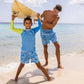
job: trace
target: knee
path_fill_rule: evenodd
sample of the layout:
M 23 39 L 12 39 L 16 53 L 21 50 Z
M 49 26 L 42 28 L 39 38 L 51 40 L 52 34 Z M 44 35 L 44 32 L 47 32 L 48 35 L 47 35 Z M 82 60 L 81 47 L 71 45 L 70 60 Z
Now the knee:
M 46 45 L 44 45 L 44 51 L 47 51 L 48 46 Z
M 25 64 L 20 63 L 22 64 L 19 65 L 23 68 Z
M 42 69 L 42 66 L 40 65 L 36 67 L 38 67 L 38 69 Z
M 54 47 L 59 48 L 60 48 L 60 45 L 58 44 Z

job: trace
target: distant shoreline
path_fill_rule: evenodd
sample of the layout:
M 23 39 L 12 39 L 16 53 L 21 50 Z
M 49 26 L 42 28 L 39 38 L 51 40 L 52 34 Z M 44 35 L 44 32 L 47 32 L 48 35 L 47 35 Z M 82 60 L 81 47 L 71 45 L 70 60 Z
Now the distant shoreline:
M 10 22 L 0 22 L 0 24 L 10 24 Z M 22 23 L 14 23 L 17 24 L 24 24 Z
M 58 25 L 84 25 L 84 23 L 58 23 Z M 10 24 L 10 22 L 0 22 L 0 24 Z M 22 22 L 18 23 L 17 21 L 15 24 L 24 24 Z

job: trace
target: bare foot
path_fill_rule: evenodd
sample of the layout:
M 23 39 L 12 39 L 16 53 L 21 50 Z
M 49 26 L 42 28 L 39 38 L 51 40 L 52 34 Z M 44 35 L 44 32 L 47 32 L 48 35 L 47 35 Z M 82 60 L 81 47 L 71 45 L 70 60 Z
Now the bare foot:
M 48 63 L 46 63 L 43 65 L 44 67 L 48 65 Z
M 16 83 L 18 79 L 19 78 L 15 78 Z
M 53 77 L 49 77 L 48 80 L 48 81 L 52 81 L 54 78 Z
M 49 76 L 48 81 L 51 81 L 51 78 Z
M 60 65 L 59 64 L 58 68 L 63 69 L 65 69 Z

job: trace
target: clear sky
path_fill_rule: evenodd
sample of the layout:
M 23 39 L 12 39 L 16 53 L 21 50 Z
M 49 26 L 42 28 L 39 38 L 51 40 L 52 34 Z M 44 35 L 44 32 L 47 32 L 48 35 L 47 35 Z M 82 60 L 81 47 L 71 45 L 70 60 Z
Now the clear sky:
M 61 13 L 60 14 L 59 13 L 60 17 L 59 23 L 80 23 L 84 24 L 84 0 L 17 0 L 20 1 L 22 3 L 35 11 L 40 13 L 40 14 L 45 10 L 49 9 L 52 10 L 55 5 L 58 4 L 62 5 L 63 9 Z M 0 22 L 10 22 L 11 18 L 11 13 L 12 15 L 11 11 L 11 7 L 14 0 L 0 0 Z M 22 20 L 18 19 L 16 19 L 16 22 L 22 22 Z

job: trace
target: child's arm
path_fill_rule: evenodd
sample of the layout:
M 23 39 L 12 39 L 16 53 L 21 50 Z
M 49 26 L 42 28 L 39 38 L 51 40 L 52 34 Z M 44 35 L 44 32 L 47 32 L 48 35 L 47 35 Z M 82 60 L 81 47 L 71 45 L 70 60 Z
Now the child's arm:
M 35 33 L 37 32 L 41 29 L 42 25 L 41 24 L 41 20 L 39 19 L 40 15 L 41 14 L 37 14 L 38 22 L 38 27 L 37 27 L 33 29 Z
M 34 24 L 36 20 L 37 22 L 38 20 L 39 19 L 34 19 Z M 40 21 L 43 22 L 43 20 Z
M 25 30 L 23 29 L 18 29 L 14 27 L 14 19 L 17 17 L 13 15 L 12 16 L 11 24 L 10 28 L 11 30 L 20 34 Z
M 47 11 L 46 9 L 42 14 L 41 17 L 42 19 L 44 17 Z M 36 20 L 37 22 L 38 20 L 39 19 L 34 19 L 34 24 Z M 43 20 L 40 21 L 43 22 Z

